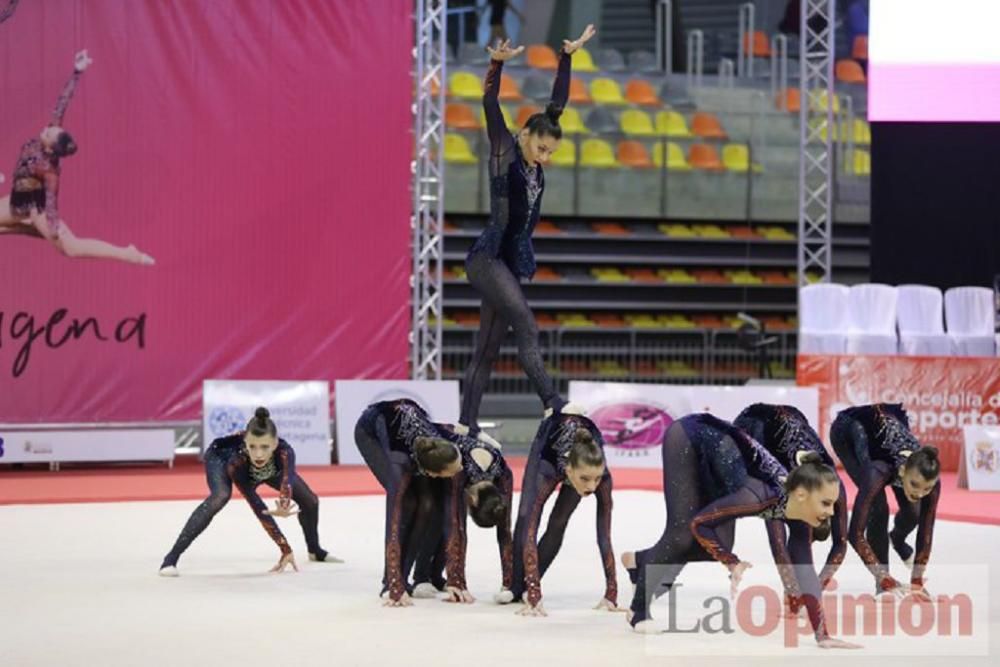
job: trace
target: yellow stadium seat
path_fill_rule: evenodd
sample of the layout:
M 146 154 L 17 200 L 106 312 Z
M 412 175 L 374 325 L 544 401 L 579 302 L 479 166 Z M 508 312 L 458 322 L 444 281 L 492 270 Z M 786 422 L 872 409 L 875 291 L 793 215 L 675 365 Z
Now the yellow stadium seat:
M 867 150 L 855 149 L 854 154 L 853 165 L 849 165 L 849 172 L 860 176 L 869 176 L 871 173 L 871 155 Z
M 619 166 L 614 154 L 614 151 L 608 142 L 600 139 L 587 139 L 582 143 L 581 162 L 582 166 L 598 168 L 611 168 Z
M 681 114 L 675 111 L 659 111 L 656 116 L 655 128 L 657 134 L 673 137 L 685 138 L 689 138 L 693 136 L 688 127 L 685 117 Z
M 553 154 L 551 158 L 551 164 L 560 167 L 574 167 L 576 160 L 576 145 L 574 141 L 570 139 L 561 140 L 557 149 Z
M 469 72 L 455 72 L 450 78 L 450 94 L 454 97 L 472 99 L 481 99 L 483 95 L 483 84 L 476 75 Z
M 692 168 L 688 162 L 683 150 L 679 145 L 674 142 L 667 142 L 667 168 L 671 170 L 688 171 Z M 656 167 L 663 167 L 663 143 L 656 143 L 653 148 L 653 160 Z
M 589 134 L 590 130 L 585 125 L 577 109 L 571 107 L 567 107 L 560 118 L 560 126 L 565 134 Z
M 571 63 L 573 71 L 580 72 L 594 72 L 599 71 L 595 64 L 592 56 L 587 49 L 581 47 L 572 54 L 572 59 Z
M 620 105 L 627 103 L 617 82 L 612 79 L 606 78 L 597 78 L 592 81 L 590 88 L 591 95 L 595 103 L 599 104 Z
M 868 122 L 860 118 L 855 118 L 853 126 L 854 134 L 853 141 L 857 144 L 867 145 L 871 143 L 871 130 Z M 849 127 L 846 121 L 844 123 L 844 135 L 846 139 L 848 137 L 847 130 Z
M 755 163 L 751 164 L 749 150 L 746 144 L 728 144 L 723 147 L 722 158 L 724 164 L 727 170 L 738 172 L 745 172 L 750 168 L 756 173 L 763 172 L 762 165 Z
M 694 238 L 697 236 L 692 228 L 686 225 L 680 224 L 660 224 L 658 227 L 659 231 L 669 237 L 676 238 Z
M 501 110 L 505 123 L 507 127 L 513 129 L 517 127 L 509 110 L 505 105 L 501 105 Z M 487 123 L 485 113 L 485 111 L 480 107 L 480 121 L 482 126 L 486 127 Z
M 459 134 L 451 133 L 446 133 L 444 151 L 446 161 L 461 164 L 476 164 L 478 161 L 471 149 L 465 137 Z
M 623 112 L 621 117 L 620 124 L 622 130 L 625 134 L 639 136 L 649 136 L 655 134 L 653 123 L 650 117 L 646 112 L 636 109 L 628 109 Z

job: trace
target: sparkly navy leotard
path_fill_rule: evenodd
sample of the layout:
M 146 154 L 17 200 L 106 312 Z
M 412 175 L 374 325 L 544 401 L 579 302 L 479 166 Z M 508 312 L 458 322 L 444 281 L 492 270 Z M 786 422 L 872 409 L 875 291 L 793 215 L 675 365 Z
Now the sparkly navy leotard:
M 900 585 L 889 573 L 888 560 L 889 539 L 903 560 L 913 556 L 912 585 L 921 586 L 925 569 L 930 556 L 936 512 L 941 486 L 940 480 L 929 494 L 917 503 L 909 502 L 901 488 L 898 473 L 908 454 L 920 449 L 920 444 L 909 429 L 908 417 L 900 404 L 876 404 L 849 408 L 839 413 L 831 427 L 831 444 L 858 490 L 850 521 L 849 538 L 852 545 L 873 574 L 878 591 L 894 589 Z M 899 506 L 892 533 L 888 531 L 888 507 L 884 490 L 891 487 Z M 919 526 L 915 554 L 905 541 L 906 536 Z
M 565 480 L 569 454 L 578 428 L 589 431 L 595 442 L 603 448 L 604 442 L 601 432 L 592 421 L 582 416 L 557 414 L 542 421 L 534 440 L 525 471 L 514 536 L 514 578 L 512 590 L 516 599 L 524 599 L 529 604 L 535 607 L 542 598 L 540 580 L 558 553 L 569 518 L 582 499 L 579 493 Z M 617 603 L 617 583 L 613 549 L 611 541 L 612 479 L 610 472 L 606 469 L 594 494 L 597 499 L 597 540 L 605 576 L 605 599 Z M 560 484 L 562 485 L 544 534 L 539 541 L 537 536 L 543 508 L 547 499 Z

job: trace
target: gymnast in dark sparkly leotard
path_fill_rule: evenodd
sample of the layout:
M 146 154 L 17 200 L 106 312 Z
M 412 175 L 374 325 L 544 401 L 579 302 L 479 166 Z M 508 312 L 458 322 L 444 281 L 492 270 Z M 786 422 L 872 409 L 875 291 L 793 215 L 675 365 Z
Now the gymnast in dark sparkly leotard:
M 475 491 L 475 497 L 465 499 L 475 506 L 473 516 L 479 516 L 479 501 L 483 501 L 483 516 L 491 507 L 494 518 L 510 505 L 509 469 L 506 476 L 507 485 L 500 493 L 500 504 L 488 499 L 491 494 L 487 488 L 498 482 L 503 485 L 506 465 L 497 451 L 471 437 L 456 433 L 449 425 L 434 423 L 420 405 L 409 399 L 379 402 L 368 407 L 359 419 L 355 431 L 355 439 L 362 456 L 386 492 L 385 563 L 382 592 L 388 594 L 386 606 L 410 606 L 412 587 L 407 585 L 407 577 L 414 562 L 423 555 L 433 561 L 440 550 L 444 500 L 442 483 L 452 483 L 452 478 L 461 478 L 454 483 L 465 485 L 470 475 L 476 480 L 468 495 Z M 447 583 L 450 597 L 456 601 L 473 602 L 464 582 L 464 530 L 464 524 L 457 524 L 457 508 L 452 517 L 448 554 L 449 578 Z M 417 572 L 419 583 L 432 582 L 433 562 L 423 561 Z M 476 457 L 485 462 L 481 455 L 489 455 L 491 460 L 481 474 L 475 473 Z M 504 550 L 503 535 L 499 533 L 502 556 Z
M 266 408 L 258 407 L 245 432 L 214 440 L 205 455 L 205 467 L 211 495 L 196 508 L 182 530 L 173 547 L 163 560 L 160 571 L 161 576 L 177 576 L 177 563 L 181 555 L 208 526 L 214 517 L 229 501 L 234 483 L 243 495 L 264 528 L 280 549 L 281 554 L 278 564 L 270 571 L 279 573 L 289 566 L 297 570 L 292 550 L 273 517 L 286 517 L 297 513 L 305 537 L 310 561 L 342 562 L 320 547 L 318 536 L 319 500 L 296 471 L 294 449 L 277 436 L 277 429 Z M 269 510 L 255 490 L 261 484 L 267 484 L 280 493 L 275 510 Z M 298 510 L 293 509 L 292 502 L 298 505 Z
M 649 608 L 653 598 L 669 590 L 687 561 L 719 560 L 730 572 L 732 592 L 735 596 L 744 571 L 751 566 L 732 553 L 735 519 L 752 516 L 765 519 L 770 545 L 786 593 L 807 610 L 818 643 L 825 648 L 852 648 L 856 646 L 829 637 L 824 620 L 819 580 L 812 565 L 811 552 L 791 555 L 786 544 L 784 521 L 797 520 L 816 526 L 831 516 L 841 487 L 835 471 L 821 462 L 817 454 L 808 453 L 801 464 L 790 474 L 770 453 L 740 429 L 709 414 L 693 414 L 672 423 L 663 443 L 663 483 L 667 514 L 664 533 L 655 545 L 643 551 L 623 554 L 623 563 L 636 587 L 629 615 L 629 621 L 638 632 L 653 632 Z
M 465 372 L 459 429 L 476 435 L 478 431 L 478 414 L 482 397 L 488 385 L 492 369 L 509 327 L 513 330 L 520 362 L 547 410 L 560 411 L 566 407 L 544 365 L 539 348 L 537 325 L 521 287 L 520 279 L 529 279 L 536 273 L 531 237 L 538 220 L 544 187 L 543 166 L 557 149 L 562 133 L 557 121 L 568 100 L 570 80 L 571 54 L 596 33 L 590 25 L 577 41 L 564 41 L 551 100 L 544 112 L 533 115 L 515 136 L 506 126 L 498 99 L 503 63 L 519 54 L 524 48 L 512 49 L 507 41 L 490 50 L 491 60 L 486 76 L 483 104 L 490 144 L 489 166 L 491 213 L 487 227 L 473 245 L 466 260 L 466 273 L 471 284 L 482 298 L 480 325 L 473 357 Z M 566 412 L 578 411 L 571 406 Z
M 900 404 L 876 404 L 849 408 L 839 413 L 831 427 L 831 445 L 858 489 L 849 526 L 849 541 L 875 577 L 876 592 L 901 596 L 907 591 L 890 575 L 888 561 L 890 542 L 902 560 L 912 568 L 910 590 L 919 598 L 930 599 L 923 587 L 923 575 L 930 557 L 937 506 L 941 491 L 938 449 L 921 445 L 910 431 L 907 415 Z M 888 507 L 885 488 L 891 488 L 899 506 L 892 531 L 888 530 Z M 919 525 L 915 550 L 906 543 L 907 536 Z
M 502 604 L 512 601 L 513 544 L 511 530 L 511 514 L 513 487 L 513 475 L 500 449 L 484 442 L 448 431 L 441 425 L 444 436 L 457 444 L 461 453 L 462 471 L 449 480 L 430 480 L 418 503 L 418 516 L 431 511 L 431 520 L 425 523 L 419 518 L 416 523 L 426 525 L 418 556 L 406 559 L 415 561 L 414 578 L 414 597 L 434 597 L 443 590 L 448 591 L 447 602 L 471 602 L 475 599 L 469 594 L 465 574 L 467 540 L 466 535 L 466 516 L 470 514 L 477 525 L 484 528 L 495 527 L 502 572 L 501 590 L 493 596 L 495 601 Z M 447 569 L 447 580 L 440 574 Z
M 568 522 L 583 497 L 595 495 L 597 499 L 597 540 L 605 576 L 605 588 L 603 596 L 596 608 L 617 611 L 617 581 L 611 536 L 612 494 L 612 477 L 606 466 L 601 432 L 591 420 L 579 415 L 556 414 L 543 420 L 534 439 L 525 470 L 514 536 L 513 600 L 526 603 L 518 614 L 534 616 L 546 616 L 542 603 L 541 580 L 560 549 Z M 538 539 L 541 516 L 546 500 L 560 486 L 560 490 L 543 535 Z
M 61 177 L 61 160 L 74 154 L 78 148 L 75 141 L 63 127 L 63 118 L 82 74 L 92 62 L 86 50 L 76 53 L 73 73 L 60 95 L 49 125 L 42 130 L 38 137 L 27 141 L 22 147 L 12 177 L 12 193 L 0 199 L 0 235 L 9 234 L 25 235 L 48 240 L 67 257 L 111 259 L 146 265 L 154 264 L 154 259 L 133 246 L 121 247 L 96 239 L 77 237 L 62 218 L 58 208 L 58 199 Z
M 812 452 L 818 455 L 824 464 L 835 469 L 834 462 L 817 434 L 803 414 L 793 406 L 758 403 L 743 410 L 733 423 L 763 446 L 789 471 L 798 466 L 806 453 Z M 847 523 L 848 519 L 846 491 L 842 483 L 833 515 L 827 523 L 815 529 L 803 521 L 788 521 L 789 537 L 789 550 L 792 554 L 805 552 L 812 541 L 822 541 L 832 533 L 832 544 L 824 567 L 820 574 L 820 584 L 825 589 L 833 578 L 846 555 L 847 545 Z

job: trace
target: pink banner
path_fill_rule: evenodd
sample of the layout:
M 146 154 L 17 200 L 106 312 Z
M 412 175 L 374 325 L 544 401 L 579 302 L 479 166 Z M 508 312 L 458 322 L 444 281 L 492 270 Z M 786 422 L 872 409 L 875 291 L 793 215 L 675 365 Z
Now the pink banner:
M 869 67 L 869 86 L 868 117 L 870 121 L 949 122 L 1000 122 L 1000 63 L 920 64 L 915 63 L 899 64 L 894 63 L 880 64 L 873 60 Z
M 407 0 L 159 0 L 50 0 L 20 3 L 0 26 L 0 168 L 7 180 L 0 186 L 0 422 L 194 419 L 200 414 L 201 382 L 205 378 L 320 379 L 405 376 L 407 356 L 411 126 L 411 3 Z M 63 230 L 56 240 L 45 239 L 45 191 L 37 204 L 38 187 L 54 184 L 37 161 L 17 169 L 24 142 L 39 138 L 74 67 L 74 53 L 86 47 L 93 62 L 79 78 L 62 123 L 80 150 L 61 159 L 57 207 Z M 15 211 L 7 197 L 17 187 L 29 206 Z M 135 263 L 141 252 L 156 260 L 154 265 Z M 92 253 L 111 255 L 97 259 L 72 256 Z

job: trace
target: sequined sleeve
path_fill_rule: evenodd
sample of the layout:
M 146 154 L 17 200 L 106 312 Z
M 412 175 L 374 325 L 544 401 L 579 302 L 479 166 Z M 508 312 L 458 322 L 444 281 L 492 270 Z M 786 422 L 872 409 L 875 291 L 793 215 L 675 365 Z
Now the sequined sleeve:
M 513 474 L 505 464 L 503 471 L 496 484 L 505 504 L 506 508 L 503 519 L 497 527 L 497 539 L 500 557 L 502 573 L 502 589 L 511 590 L 513 582 L 513 545 L 511 519 L 513 500 Z
M 596 490 L 597 508 L 597 539 L 606 581 L 604 599 L 617 604 L 617 583 L 615 559 L 611 538 L 611 528 L 613 504 L 612 492 L 613 488 L 613 482 L 610 474 L 606 474 Z
M 793 609 L 797 610 L 800 606 L 805 606 L 817 641 L 821 641 L 829 637 L 826 627 L 822 603 L 822 590 L 812 562 L 810 549 L 805 549 L 803 558 L 808 562 L 792 563 L 787 544 L 785 523 L 778 519 L 767 519 L 765 523 L 768 536 L 770 549 L 786 594 L 789 598 Z
M 73 95 L 81 74 L 81 72 L 75 70 L 62 91 L 55 107 L 50 125 L 55 126 L 62 126 L 64 114 Z
M 402 503 L 413 474 L 409 471 L 404 471 L 395 485 L 387 491 L 389 496 L 386 501 L 390 503 L 391 509 L 389 519 L 389 533 L 385 547 L 385 559 L 387 583 L 390 599 L 398 602 L 406 591 L 404 577 L 402 570 L 402 548 L 401 544 L 402 522 Z
M 483 105 L 486 120 L 487 132 L 491 146 L 491 153 L 496 154 L 504 153 L 513 147 L 513 138 L 507 127 L 499 101 L 499 92 L 503 66 L 503 61 L 491 60 L 486 75 L 484 86 Z
M 715 559 L 731 569 L 740 562 L 739 558 L 723 546 L 716 531 L 718 527 L 741 517 L 756 516 L 779 503 L 780 498 L 776 497 L 764 499 L 760 499 L 754 494 L 748 493 L 745 487 L 716 501 L 706 507 L 691 520 L 690 527 L 693 535 L 702 547 Z
M 540 581 L 541 577 L 538 556 L 537 535 L 544 504 L 559 484 L 559 480 L 539 474 L 530 478 L 526 477 L 521 499 L 521 506 L 527 510 L 525 535 L 521 557 L 523 562 L 524 578 L 524 587 L 529 606 L 537 606 L 541 599 Z
M 568 101 L 571 73 L 571 63 L 572 59 L 571 55 L 560 50 L 558 66 L 550 101 L 551 105 L 561 112 L 565 108 Z
M 264 529 L 279 548 L 282 554 L 288 554 L 292 551 L 286 539 L 272 516 L 267 513 L 267 506 L 257 493 L 255 484 L 250 480 L 249 471 L 249 464 L 244 456 L 234 456 L 230 461 L 227 467 L 229 477 L 241 492 Z
M 840 490 L 831 521 L 831 533 L 832 545 L 825 564 L 820 576 L 821 587 L 825 589 L 836 573 L 845 558 L 847 549 L 848 522 L 847 499 L 846 490 L 842 482 L 840 482 Z
M 287 443 L 283 443 L 279 446 L 277 454 L 282 467 L 281 479 L 279 488 L 280 500 L 284 503 L 290 503 L 292 494 L 291 488 L 296 476 L 295 463 L 295 452 Z
M 451 478 L 447 496 L 447 515 L 445 524 L 446 534 L 446 557 L 447 585 L 461 590 L 468 590 L 465 572 L 467 547 L 465 493 L 464 495 L 465 475 L 461 473 Z
M 8 19 L 13 14 L 16 9 L 19 0 L 9 0 L 8 6 L 4 9 L 0 11 L 0 23 L 1 23 Z
M 936 513 L 941 491 L 941 484 L 938 480 L 932 492 L 921 501 L 920 512 L 920 521 L 918 530 L 914 560 L 914 565 L 911 576 L 911 584 L 915 586 L 923 586 L 923 577 L 931 552 Z
M 873 504 L 878 496 L 884 493 L 895 472 L 889 465 L 883 462 L 872 462 L 865 470 L 865 477 L 861 480 L 850 521 L 849 538 L 853 547 L 871 572 L 882 589 L 889 590 L 897 587 L 899 583 L 890 575 L 887 564 L 880 563 L 865 534 Z
M 771 553 L 777 567 L 782 584 L 786 593 L 794 597 L 799 597 L 801 592 L 793 570 L 790 556 L 787 547 L 787 539 L 784 522 L 777 519 L 766 519 L 765 524 Z

